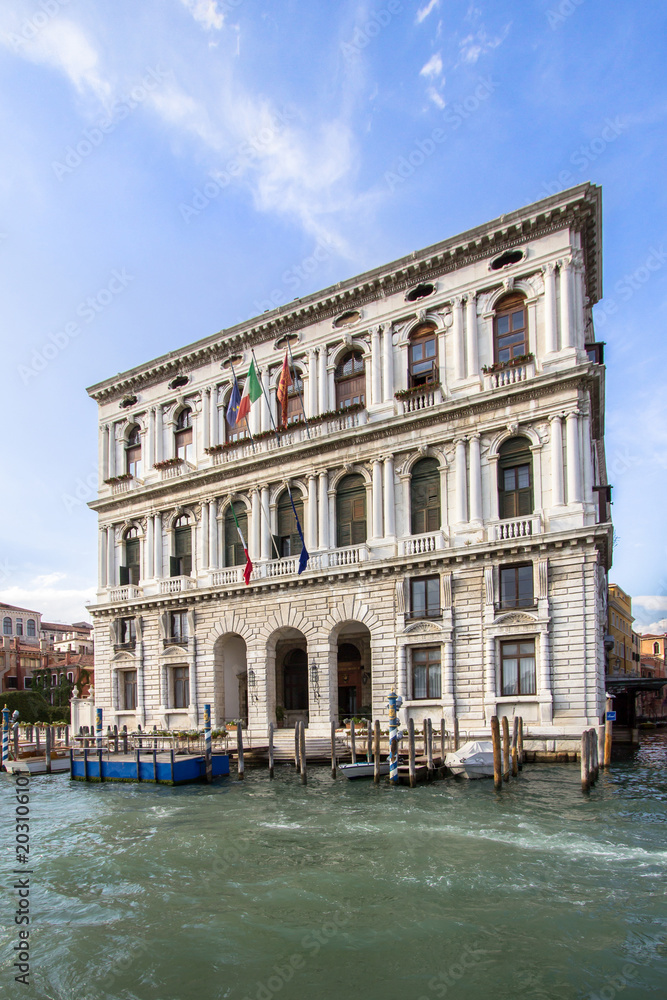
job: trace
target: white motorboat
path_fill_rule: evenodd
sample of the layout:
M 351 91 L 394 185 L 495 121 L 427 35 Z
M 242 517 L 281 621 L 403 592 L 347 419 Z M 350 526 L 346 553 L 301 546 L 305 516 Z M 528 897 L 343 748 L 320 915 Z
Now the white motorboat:
M 349 779 L 366 778 L 374 776 L 374 762 L 355 762 L 357 763 L 339 764 L 339 770 L 343 775 Z M 389 761 L 380 761 L 380 775 L 388 775 L 390 772 L 390 766 Z
M 467 742 L 456 751 L 445 755 L 445 765 L 455 775 L 459 775 L 469 779 L 475 779 L 485 777 L 493 777 L 494 770 L 493 759 L 493 746 L 491 741 L 480 740 Z

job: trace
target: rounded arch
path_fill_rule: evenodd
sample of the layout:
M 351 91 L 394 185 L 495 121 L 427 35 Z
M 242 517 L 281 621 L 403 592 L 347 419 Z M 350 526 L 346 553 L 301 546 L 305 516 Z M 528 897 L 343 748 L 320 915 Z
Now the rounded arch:
M 233 611 L 222 613 L 219 618 L 209 629 L 203 638 L 203 643 L 206 653 L 210 656 L 214 655 L 215 644 L 221 638 L 228 634 L 237 634 L 249 645 L 255 637 L 255 633 L 248 625 L 245 617 Z
M 246 513 L 250 514 L 251 508 L 251 502 L 249 497 L 242 493 L 233 493 L 220 499 L 218 504 L 219 516 L 224 517 L 229 509 L 232 503 L 236 503 L 240 502 L 244 505 Z
M 485 307 L 487 312 L 493 312 L 497 310 L 499 304 L 503 298 L 516 295 L 524 298 L 524 304 L 535 298 L 535 291 L 527 281 L 521 280 L 516 280 L 509 289 L 504 283 L 488 293 Z
M 237 632 L 226 631 L 217 636 L 213 644 L 214 717 L 217 725 L 241 718 L 245 723 L 248 717 L 248 669 L 247 640 Z
M 132 417 L 127 420 L 122 431 L 122 441 L 125 446 L 137 445 L 141 445 L 141 439 L 144 429 L 139 419 Z M 134 440 L 129 440 L 132 436 Z
M 176 521 L 182 517 L 187 517 L 189 526 L 194 526 L 196 523 L 196 516 L 193 509 L 186 507 L 177 507 L 168 514 L 165 523 L 166 530 L 173 530 L 176 526 Z
M 267 621 L 260 626 L 257 632 L 257 637 L 264 642 L 269 650 L 271 638 L 282 629 L 292 629 L 302 633 L 308 642 L 317 635 L 317 627 L 300 612 L 295 610 L 292 605 L 279 605 L 269 616 Z
M 385 633 L 381 622 L 377 615 L 364 603 L 357 598 L 351 596 L 333 605 L 322 623 L 322 628 L 330 639 L 337 639 L 343 627 L 352 622 L 365 625 L 369 629 L 372 638 L 382 639 Z
M 273 505 L 278 503 L 282 497 L 283 493 L 287 493 L 287 487 L 286 482 L 288 483 L 293 495 L 294 499 L 298 499 L 304 501 L 307 499 L 308 492 L 307 487 L 301 480 L 295 479 L 291 479 L 273 485 L 270 489 L 269 503 Z
M 293 362 L 288 358 L 289 371 L 293 378 L 295 373 L 301 381 L 307 378 L 307 367 L 304 359 L 300 358 Z M 271 372 L 269 378 L 269 386 L 276 389 L 282 370 L 282 364 Z
M 142 538 L 145 536 L 145 532 L 139 520 L 126 520 L 121 527 L 121 536 L 124 541 L 129 537 Z M 137 532 L 134 534 L 129 534 L 129 532 Z
M 188 403 L 183 401 L 176 404 L 173 412 L 172 419 L 176 430 L 182 430 L 192 427 L 194 412 L 194 408 Z
M 403 335 L 402 340 L 406 342 L 414 338 L 417 331 L 422 327 L 426 325 L 432 325 L 437 333 L 445 330 L 445 324 L 444 317 L 438 313 L 426 310 L 409 321 L 403 331 Z
M 403 463 L 400 470 L 401 475 L 413 474 L 414 467 L 421 461 L 426 458 L 435 459 L 438 463 L 440 470 L 446 470 L 450 467 L 445 454 L 442 449 L 429 446 L 410 454 Z
M 536 430 L 529 426 L 513 428 L 507 428 L 497 433 L 492 439 L 489 447 L 488 456 L 488 460 L 495 460 L 499 458 L 501 448 L 510 440 L 517 438 L 526 438 L 531 451 L 542 447 L 542 442 Z
M 337 490 L 341 482 L 346 476 L 355 475 L 359 475 L 363 478 L 365 486 L 371 486 L 372 482 L 372 477 L 365 465 L 359 464 L 354 464 L 338 470 L 332 474 L 329 483 L 330 490 Z
M 370 357 L 370 349 L 368 343 L 358 338 L 355 339 L 350 339 L 349 342 L 343 342 L 335 347 L 331 354 L 331 360 L 336 368 L 339 366 L 345 356 L 351 353 L 360 353 L 366 363 Z

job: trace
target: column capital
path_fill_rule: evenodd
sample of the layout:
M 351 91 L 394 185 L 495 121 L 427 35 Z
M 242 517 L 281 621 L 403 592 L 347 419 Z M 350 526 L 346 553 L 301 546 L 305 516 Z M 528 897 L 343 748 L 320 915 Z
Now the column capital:
M 452 301 L 453 306 L 457 307 L 461 307 L 463 302 L 463 295 L 459 294 L 453 296 L 451 301 Z
M 580 410 L 575 408 L 569 411 L 565 415 L 567 420 L 570 420 L 572 418 L 578 418 L 581 414 Z
M 558 266 L 561 270 L 567 270 L 571 267 L 573 262 L 572 257 L 568 256 L 560 259 L 556 262 Z
M 546 276 L 555 274 L 556 266 L 555 262 L 548 262 L 542 266 L 541 270 L 542 274 Z
M 553 414 L 548 418 L 550 422 L 554 422 L 557 421 L 561 422 L 563 418 L 564 414 L 560 413 L 558 414 Z

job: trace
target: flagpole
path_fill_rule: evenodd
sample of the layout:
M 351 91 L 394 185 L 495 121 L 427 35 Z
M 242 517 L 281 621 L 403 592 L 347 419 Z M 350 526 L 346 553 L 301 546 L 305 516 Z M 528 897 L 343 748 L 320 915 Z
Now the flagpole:
M 276 435 L 277 440 L 280 441 L 280 435 L 275 422 L 271 408 L 270 401 L 265 388 L 263 380 L 260 378 L 259 380 L 267 406 L 272 427 Z M 253 347 L 252 352 L 252 356 L 257 368 L 259 368 Z
M 253 436 L 250 427 L 249 421 L 246 416 L 245 421 L 246 426 L 246 430 L 250 438 L 252 447 L 254 453 L 255 449 L 255 444 Z M 238 381 L 233 364 L 233 362 L 230 357 L 230 365 L 235 383 L 238 388 Z
M 307 436 L 310 440 L 310 435 L 307 417 L 306 416 L 303 399 L 303 393 L 298 387 L 298 374 L 295 367 L 290 341 L 288 336 L 287 341 L 287 345 L 292 368 L 294 383 L 301 406 L 307 433 Z M 313 377 L 312 372 L 309 377 Z

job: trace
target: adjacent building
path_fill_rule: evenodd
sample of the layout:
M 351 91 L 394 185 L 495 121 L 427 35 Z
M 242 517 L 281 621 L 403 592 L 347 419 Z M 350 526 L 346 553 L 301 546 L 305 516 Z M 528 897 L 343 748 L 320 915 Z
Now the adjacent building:
M 633 628 L 634 617 L 632 613 L 632 598 L 627 594 L 616 584 L 610 584 L 608 599 L 608 635 L 613 641 L 613 647 L 609 642 L 608 657 L 608 674 L 619 675 L 640 676 L 640 638 Z
M 551 746 L 598 722 L 603 711 L 611 528 L 604 445 L 605 371 L 593 328 L 592 307 L 601 298 L 601 190 L 586 183 L 106 379 L 88 390 L 99 406 L 99 497 L 90 505 L 99 516 L 99 582 L 95 606 L 96 700 L 109 724 L 180 729 L 202 726 L 203 703 L 211 702 L 215 724 L 245 717 L 254 738 L 264 739 L 269 721 L 287 728 L 304 718 L 313 732 L 328 733 L 331 723 L 353 715 L 385 719 L 387 695 L 394 688 L 403 696 L 402 719 L 458 718 L 462 732 L 485 732 L 492 715 L 522 715 L 532 738 Z M 241 388 L 254 360 L 263 393 L 241 428 L 226 421 L 235 373 Z M 276 388 L 287 353 L 292 374 L 285 419 Z M 310 559 L 299 574 L 302 528 Z M 244 541 L 254 566 L 246 586 Z

